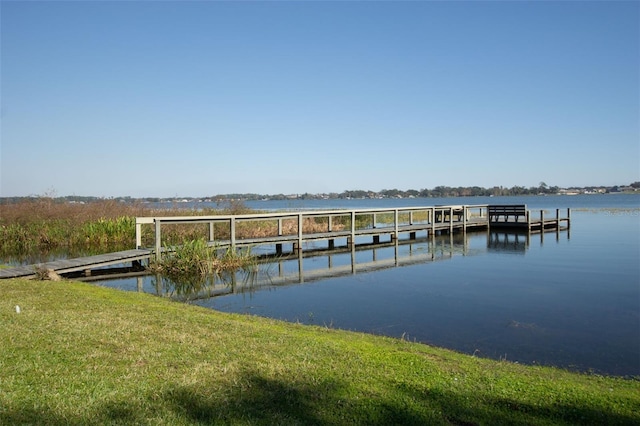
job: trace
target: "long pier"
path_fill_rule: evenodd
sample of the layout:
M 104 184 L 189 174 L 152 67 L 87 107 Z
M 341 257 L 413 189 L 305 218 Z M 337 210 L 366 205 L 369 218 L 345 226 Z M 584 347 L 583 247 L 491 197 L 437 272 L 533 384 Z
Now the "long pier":
M 492 228 L 508 228 L 512 231 L 535 233 L 569 228 L 571 212 L 567 209 L 567 217 L 560 217 L 560 209 L 556 210 L 556 218 L 545 218 L 544 211 L 540 210 L 540 219 L 534 219 L 524 205 L 492 206 L 485 204 L 369 209 L 305 211 L 234 215 L 136 217 L 136 249 L 132 250 L 74 259 L 67 259 L 0 270 L 0 278 L 34 277 L 43 271 L 52 271 L 58 274 L 66 274 L 80 271 L 86 276 L 92 275 L 96 270 L 118 264 L 131 263 L 132 267 L 140 266 L 141 262 L 161 258 L 165 250 L 162 231 L 168 226 L 191 224 L 205 224 L 203 237 L 213 246 L 234 249 L 243 247 L 274 246 L 276 254 L 283 254 L 285 244 L 291 245 L 291 252 L 302 252 L 304 243 L 326 241 L 326 249 L 333 250 L 339 242 L 348 247 L 366 244 L 380 244 L 397 241 L 405 235 L 410 240 L 416 239 L 419 232 L 431 237 L 439 233 L 466 232 L 470 230 L 488 230 Z M 153 226 L 153 247 L 143 247 L 143 230 L 144 226 Z
M 486 229 L 490 225 L 486 205 L 453 205 L 444 206 L 368 209 L 312 211 L 267 213 L 235 215 L 160 217 L 145 217 L 136 219 L 136 246 L 142 248 L 142 225 L 154 225 L 154 252 L 157 259 L 161 257 L 163 248 L 162 229 L 168 225 L 185 224 L 208 224 L 208 234 L 203 236 L 213 245 L 232 248 L 263 245 L 275 245 L 277 251 L 281 251 L 283 244 L 291 244 L 293 250 L 302 250 L 303 243 L 311 241 L 327 241 L 329 250 L 334 248 L 336 240 L 345 239 L 347 245 L 357 244 L 357 237 L 372 237 L 372 243 L 380 243 L 380 237 L 387 236 L 394 240 L 400 238 L 400 234 L 408 234 L 410 238 L 415 238 L 417 232 L 431 233 L 473 229 Z M 256 237 L 257 228 L 263 235 Z

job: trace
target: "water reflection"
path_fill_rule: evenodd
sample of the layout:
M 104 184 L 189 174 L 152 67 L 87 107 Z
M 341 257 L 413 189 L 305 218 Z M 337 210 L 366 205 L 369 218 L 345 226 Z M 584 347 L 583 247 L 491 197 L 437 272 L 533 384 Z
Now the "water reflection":
M 502 232 L 480 232 L 478 233 L 458 233 L 395 241 L 367 246 L 345 246 L 329 250 L 316 248 L 311 244 L 303 250 L 277 255 L 270 254 L 261 256 L 257 265 L 247 270 L 241 270 L 202 277 L 196 276 L 177 279 L 158 275 L 152 276 L 151 281 L 155 294 L 184 301 L 202 299 L 231 294 L 250 293 L 267 288 L 306 283 L 344 276 L 353 275 L 412 265 L 448 260 L 458 256 L 476 256 L 493 252 L 525 255 L 530 243 L 531 238 L 540 238 L 541 244 L 544 238 L 543 234 L 532 235 L 524 233 Z M 145 291 L 144 277 L 137 277 L 137 289 L 141 292 Z M 561 234 L 569 238 L 568 231 L 556 232 L 557 241 Z
M 259 276 L 264 272 L 264 268 L 258 268 L 249 270 L 243 270 L 236 272 L 222 272 L 214 275 L 200 276 L 184 276 L 179 279 L 171 278 L 157 274 L 151 276 L 152 287 L 155 289 L 154 293 L 161 296 L 168 297 L 178 300 L 186 301 L 213 297 L 226 294 L 237 293 L 238 289 L 242 290 L 251 289 L 259 282 Z M 137 288 L 138 292 L 145 292 L 144 275 L 137 277 Z
M 516 254 L 520 254 L 524 255 L 530 244 L 530 234 L 519 234 L 517 233 L 513 234 L 497 232 L 493 232 L 489 234 L 487 246 L 490 251 L 496 252 Z

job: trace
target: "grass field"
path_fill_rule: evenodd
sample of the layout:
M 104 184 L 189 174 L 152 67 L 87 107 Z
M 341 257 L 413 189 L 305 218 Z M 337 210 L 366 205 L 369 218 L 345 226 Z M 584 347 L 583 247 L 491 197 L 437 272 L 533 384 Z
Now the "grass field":
M 0 282 L 0 424 L 38 424 L 61 425 L 102 424 L 260 424 L 376 425 L 399 424 L 473 425 L 640 424 L 640 381 L 580 374 L 555 369 L 482 359 L 402 340 L 213 311 L 145 294 L 125 292 L 82 283 L 15 280 L 4 280 Z

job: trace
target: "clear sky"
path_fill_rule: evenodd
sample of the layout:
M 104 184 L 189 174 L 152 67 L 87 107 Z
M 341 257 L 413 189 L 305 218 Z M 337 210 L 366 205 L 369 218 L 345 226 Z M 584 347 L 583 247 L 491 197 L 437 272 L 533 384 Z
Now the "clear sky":
M 75 1 L 14 2 L 1 0 L 1 99 L 0 196 L 73 195 L 153 197 L 198 196 L 244 192 L 272 194 L 339 192 L 346 190 L 419 189 L 439 186 L 537 186 L 541 181 L 554 186 L 623 185 L 640 180 L 640 2 L 551 2 L 353 2 Z

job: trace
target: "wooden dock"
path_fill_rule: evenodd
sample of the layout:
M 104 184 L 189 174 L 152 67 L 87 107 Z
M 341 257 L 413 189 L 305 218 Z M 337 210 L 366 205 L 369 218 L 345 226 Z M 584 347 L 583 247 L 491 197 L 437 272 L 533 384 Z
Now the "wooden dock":
M 382 237 L 388 237 L 393 241 L 406 234 L 413 240 L 418 232 L 432 234 L 443 232 L 466 231 L 472 229 L 488 229 L 489 223 L 486 205 L 452 205 L 444 206 L 342 210 L 288 212 L 233 215 L 162 217 L 144 217 L 136 219 L 136 243 L 138 248 L 142 248 L 142 226 L 149 225 L 154 226 L 154 253 L 158 260 L 161 256 L 163 246 L 162 233 L 163 227 L 180 224 L 207 224 L 208 234 L 203 236 L 212 245 L 232 248 L 263 245 L 275 245 L 278 252 L 282 251 L 284 244 L 291 244 L 293 251 L 302 249 L 303 243 L 313 241 L 327 241 L 328 249 L 334 249 L 337 240 L 346 241 L 346 245 L 356 244 L 364 237 L 371 237 L 373 243 L 379 243 Z M 242 225 L 246 228 L 248 223 L 250 229 L 270 227 L 272 231 L 266 235 L 255 237 L 248 233 L 239 232 L 238 227 Z M 285 222 L 290 226 L 285 229 Z
M 566 217 L 561 217 L 560 213 L 560 209 L 556 209 L 555 217 L 545 217 L 545 210 L 540 210 L 538 219 L 533 218 L 530 210 L 524 205 L 488 205 L 489 227 L 492 229 L 509 229 L 519 231 L 525 231 L 529 233 L 534 233 L 543 232 L 551 230 L 562 230 L 570 228 L 570 209 L 567 209 Z
M 36 277 L 38 274 L 52 271 L 59 275 L 81 271 L 86 276 L 90 275 L 98 269 L 114 265 L 122 264 L 131 262 L 132 266 L 150 258 L 152 254 L 152 250 L 142 249 L 129 250 L 98 255 L 71 259 L 62 259 L 43 263 L 3 269 L 0 269 L 0 279 L 7 278 L 15 278 L 19 277 L 32 278 Z
M 211 246 L 235 249 L 243 247 L 272 246 L 277 254 L 284 253 L 284 245 L 290 245 L 292 254 L 301 252 L 305 243 L 316 242 L 326 242 L 326 249 L 332 250 L 341 245 L 347 247 L 395 242 L 402 238 L 416 240 L 418 232 L 427 237 L 442 233 L 466 232 L 470 230 L 488 230 L 494 228 L 508 228 L 513 231 L 530 232 L 542 232 L 570 227 L 570 213 L 567 209 L 567 217 L 561 218 L 557 209 L 555 218 L 545 218 L 542 210 L 539 220 L 534 220 L 525 206 L 491 206 L 486 204 L 370 209 L 307 211 L 208 216 L 136 217 L 136 249 L 74 259 L 67 259 L 0 270 L 0 278 L 32 277 L 49 270 L 58 274 L 81 273 L 85 276 L 90 276 L 109 266 L 130 263 L 134 267 L 151 258 L 160 259 L 166 249 L 162 237 L 162 230 L 169 226 L 184 224 L 206 224 L 204 237 Z M 143 226 L 153 226 L 154 245 L 149 248 L 142 247 Z M 258 229 L 269 230 L 257 237 L 251 232 Z

